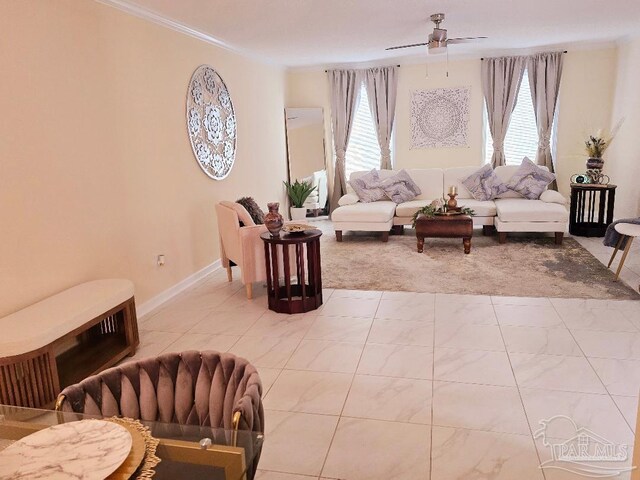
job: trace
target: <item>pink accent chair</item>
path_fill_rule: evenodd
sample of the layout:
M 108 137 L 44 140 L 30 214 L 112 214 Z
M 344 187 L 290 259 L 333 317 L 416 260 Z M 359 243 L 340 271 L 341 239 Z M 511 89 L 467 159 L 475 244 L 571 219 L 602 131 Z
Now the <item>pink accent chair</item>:
M 245 287 L 248 300 L 252 298 L 252 283 L 266 281 L 266 275 L 264 245 L 259 235 L 268 231 L 264 225 L 256 225 L 244 207 L 234 202 L 222 201 L 215 206 L 217 216 L 220 239 L 222 265 L 226 268 L 229 282 L 233 279 L 232 275 L 231 262 L 241 268 L 241 280 Z M 244 226 L 239 226 L 241 221 Z
M 181 353 L 168 353 L 157 357 L 128 362 L 89 377 L 77 384 L 66 387 L 59 396 L 55 406 L 58 411 L 107 417 L 116 416 L 181 425 L 201 426 L 199 438 L 189 438 L 196 441 L 204 437 L 212 437 L 215 443 L 236 443 L 246 449 L 255 448 L 248 438 L 233 433 L 241 429 L 260 433 L 264 431 L 264 412 L 262 402 L 262 384 L 256 369 L 247 360 L 228 353 L 186 351 Z M 260 454 L 249 468 L 249 478 L 253 478 Z M 157 425 L 158 429 L 170 428 L 172 425 Z M 231 438 L 226 438 L 227 432 L 231 434 Z

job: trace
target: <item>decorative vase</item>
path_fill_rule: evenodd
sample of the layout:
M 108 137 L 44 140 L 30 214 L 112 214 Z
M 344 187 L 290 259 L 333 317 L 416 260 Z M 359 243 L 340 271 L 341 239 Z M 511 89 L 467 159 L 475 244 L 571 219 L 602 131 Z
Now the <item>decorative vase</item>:
M 292 207 L 290 208 L 291 218 L 293 220 L 302 220 L 306 218 L 306 214 L 307 210 L 305 207 Z
M 267 203 L 268 211 L 264 218 L 264 223 L 266 227 L 270 233 L 273 237 L 279 237 L 282 228 L 284 223 L 282 215 L 279 212 L 279 202 L 275 202 L 271 203 Z
M 595 157 L 591 157 L 587 159 L 586 166 L 587 170 L 602 170 L 604 166 L 604 159 Z

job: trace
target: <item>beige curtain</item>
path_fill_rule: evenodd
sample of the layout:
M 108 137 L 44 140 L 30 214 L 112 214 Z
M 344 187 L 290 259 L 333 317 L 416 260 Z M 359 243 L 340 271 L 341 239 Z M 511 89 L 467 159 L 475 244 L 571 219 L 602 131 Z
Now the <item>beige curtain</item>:
M 494 167 L 506 164 L 504 149 L 504 142 L 507 131 L 516 102 L 527 58 L 519 56 L 513 57 L 485 58 L 482 62 L 482 84 L 488 118 L 488 123 L 493 142 L 492 166 Z
M 330 87 L 331 103 L 331 114 L 333 138 L 336 158 L 333 190 L 330 205 L 331 213 L 338 205 L 338 201 L 346 192 L 345 157 L 354 116 L 359 87 L 359 76 L 355 70 L 328 70 Z
M 371 113 L 376 127 L 377 137 L 381 152 L 381 158 L 380 169 L 392 169 L 390 142 L 394 122 L 397 91 L 397 66 L 392 67 L 374 68 L 369 69 L 364 72 L 364 80 L 369 102 Z
M 555 172 L 554 162 L 552 156 L 550 144 L 551 132 L 559 91 L 563 65 L 563 52 L 550 52 L 530 56 L 527 60 L 527 68 L 538 133 L 538 146 L 536 158 L 536 163 L 547 167 L 551 172 Z M 557 190 L 557 184 L 555 180 L 550 187 Z

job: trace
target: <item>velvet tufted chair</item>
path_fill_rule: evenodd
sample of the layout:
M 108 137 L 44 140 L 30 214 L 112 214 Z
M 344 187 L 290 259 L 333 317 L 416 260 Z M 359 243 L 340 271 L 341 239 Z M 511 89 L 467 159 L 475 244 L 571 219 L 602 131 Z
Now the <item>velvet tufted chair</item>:
M 227 353 L 187 351 L 180 353 L 168 353 L 157 357 L 128 362 L 87 378 L 79 383 L 66 388 L 60 393 L 55 410 L 104 416 L 121 416 L 148 421 L 156 421 L 166 423 L 258 432 L 264 432 L 264 412 L 261 398 L 262 386 L 257 371 L 247 360 Z M 257 456 L 249 471 L 252 478 L 258 463 Z M 204 427 L 202 436 L 208 436 Z

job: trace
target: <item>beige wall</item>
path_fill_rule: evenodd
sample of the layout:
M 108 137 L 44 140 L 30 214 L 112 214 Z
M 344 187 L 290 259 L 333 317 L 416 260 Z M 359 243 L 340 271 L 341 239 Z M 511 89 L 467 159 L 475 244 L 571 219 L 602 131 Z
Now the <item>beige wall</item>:
M 411 168 L 454 167 L 474 165 L 481 165 L 483 156 L 483 130 L 482 126 L 483 106 L 480 72 L 480 60 L 448 62 L 449 77 L 446 76 L 447 65 L 445 61 L 428 65 L 428 75 L 426 65 L 408 65 L 400 67 L 396 112 L 395 137 L 395 155 L 394 160 L 396 168 Z M 411 95 L 413 91 L 440 88 L 454 88 L 457 87 L 470 87 L 470 118 L 468 130 L 469 147 L 450 148 L 411 149 L 411 136 L 410 121 Z
M 624 122 L 610 149 L 605 154 L 605 171 L 617 185 L 615 214 L 617 218 L 636 217 L 640 215 L 640 86 L 640 36 L 620 44 L 619 52 L 615 98 L 612 116 L 612 124 L 615 125 L 620 119 L 624 118 Z
M 584 141 L 589 134 L 601 128 L 605 129 L 610 127 L 610 123 L 615 84 L 615 75 L 617 56 L 616 47 L 606 49 L 570 51 L 566 54 L 560 91 L 557 133 L 557 156 L 556 160 L 559 190 L 568 197 L 570 178 L 573 174 L 586 172 L 586 155 L 584 151 Z
M 264 208 L 267 201 L 284 199 L 282 182 L 286 177 L 284 126 L 284 72 L 237 55 L 93 1 L 81 0 L 0 1 L 0 63 L 3 67 L 0 88 L 0 223 L 2 230 L 0 237 L 0 316 L 79 282 L 102 277 L 126 277 L 134 281 L 138 303 L 145 301 L 220 258 L 214 207 L 216 201 L 252 194 Z M 238 121 L 238 144 L 236 164 L 228 179 L 215 182 L 204 175 L 193 158 L 185 126 L 185 100 L 188 81 L 194 69 L 203 62 L 213 65 L 224 79 L 232 95 Z M 166 267 L 156 267 L 156 254 L 166 254 Z
M 428 67 L 428 76 L 425 64 L 413 65 L 403 65 L 399 70 L 398 93 L 396 115 L 394 160 L 396 168 L 409 168 L 450 167 L 482 164 L 484 156 L 483 112 L 484 108 L 480 78 L 481 61 L 477 59 L 456 61 L 432 63 Z M 609 124 L 615 80 L 616 48 L 611 48 L 583 51 L 571 51 L 566 54 L 561 90 L 558 123 L 558 140 L 557 151 L 559 184 L 563 193 L 568 194 L 569 179 L 572 174 L 584 171 L 585 159 L 581 148 L 584 136 L 594 125 L 598 128 L 607 128 Z M 471 86 L 469 136 L 469 148 L 410 149 L 410 95 L 414 90 L 461 86 Z M 325 72 L 317 70 L 287 72 L 286 106 L 307 107 L 321 106 L 325 108 L 327 131 L 330 132 L 330 113 L 328 83 Z M 332 146 L 331 136 L 327 132 L 327 146 Z

